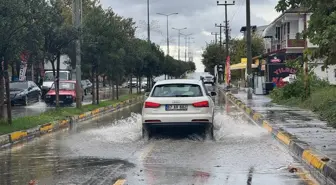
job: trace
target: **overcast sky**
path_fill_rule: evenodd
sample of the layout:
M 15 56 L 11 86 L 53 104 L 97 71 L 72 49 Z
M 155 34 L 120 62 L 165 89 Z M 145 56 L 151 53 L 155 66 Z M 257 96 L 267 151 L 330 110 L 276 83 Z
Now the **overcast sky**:
M 166 38 L 166 31 L 167 25 L 165 16 L 156 15 L 160 13 L 168 14 L 177 12 L 178 15 L 169 16 L 170 55 L 178 59 L 178 32 L 171 27 L 180 28 L 188 27 L 181 32 L 185 34 L 193 34 L 192 37 L 190 48 L 198 71 L 203 71 L 204 67 L 201 62 L 201 55 L 206 44 L 215 39 L 210 32 L 219 32 L 219 28 L 215 28 L 215 24 L 223 23 L 225 12 L 224 6 L 217 6 L 216 0 L 150 0 L 151 40 L 160 45 L 165 53 L 167 49 Z M 139 28 L 136 34 L 140 38 L 147 39 L 147 0 L 100 0 L 105 8 L 110 7 L 118 14 L 125 17 L 130 17 L 135 20 Z M 279 15 L 274 9 L 278 0 L 251 0 L 251 24 L 259 26 L 267 25 L 271 22 Z M 231 30 L 231 37 L 241 37 L 240 28 L 246 25 L 246 8 L 245 4 L 246 0 L 236 0 L 235 6 L 228 6 L 228 18 Z M 181 60 L 184 60 L 185 52 L 184 47 L 185 43 L 185 39 L 181 36 Z M 224 3 L 224 0 L 220 0 L 219 3 Z M 227 3 L 232 3 L 233 1 L 228 0 Z

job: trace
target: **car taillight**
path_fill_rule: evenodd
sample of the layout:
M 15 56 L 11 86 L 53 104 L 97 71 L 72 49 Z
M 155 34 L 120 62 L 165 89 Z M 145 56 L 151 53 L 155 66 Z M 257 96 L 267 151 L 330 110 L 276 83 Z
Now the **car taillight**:
M 207 101 L 200 101 L 202 102 L 198 102 L 191 104 L 195 107 L 209 107 L 209 102 Z
M 160 104 L 159 103 L 151 102 L 145 102 L 145 108 L 156 108 L 160 107 Z

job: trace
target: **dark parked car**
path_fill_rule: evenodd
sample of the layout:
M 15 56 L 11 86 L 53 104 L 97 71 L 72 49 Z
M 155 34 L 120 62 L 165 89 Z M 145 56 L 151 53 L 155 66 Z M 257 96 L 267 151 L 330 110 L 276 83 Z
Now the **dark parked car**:
M 34 102 L 38 102 L 40 101 L 41 93 L 41 89 L 32 81 L 22 81 L 18 82 L 11 82 L 9 86 L 10 86 L 10 94 L 11 104 L 14 105 L 16 104 L 27 105 L 30 103 Z

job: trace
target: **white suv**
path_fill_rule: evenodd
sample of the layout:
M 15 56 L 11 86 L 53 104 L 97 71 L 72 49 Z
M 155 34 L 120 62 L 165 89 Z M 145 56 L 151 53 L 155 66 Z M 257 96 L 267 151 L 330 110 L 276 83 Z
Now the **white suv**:
M 212 139 L 213 137 L 214 102 L 211 96 L 216 96 L 216 92 L 212 92 L 209 94 L 204 84 L 201 80 L 179 79 L 172 80 L 165 80 L 157 82 L 148 95 L 148 97 L 144 103 L 142 111 L 142 131 L 143 137 L 151 137 L 151 127 L 174 126 L 201 126 L 205 128 L 208 136 Z

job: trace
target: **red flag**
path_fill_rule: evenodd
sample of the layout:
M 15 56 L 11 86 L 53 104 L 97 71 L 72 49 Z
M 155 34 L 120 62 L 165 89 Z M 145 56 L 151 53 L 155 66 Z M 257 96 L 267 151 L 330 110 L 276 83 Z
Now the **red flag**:
M 231 78 L 230 65 L 230 56 L 227 56 L 226 65 L 226 82 L 228 86 L 230 83 Z
M 23 51 L 20 55 L 21 63 L 19 75 L 19 81 L 25 81 L 26 79 L 26 78 L 27 62 L 29 57 L 29 53 L 27 51 Z

